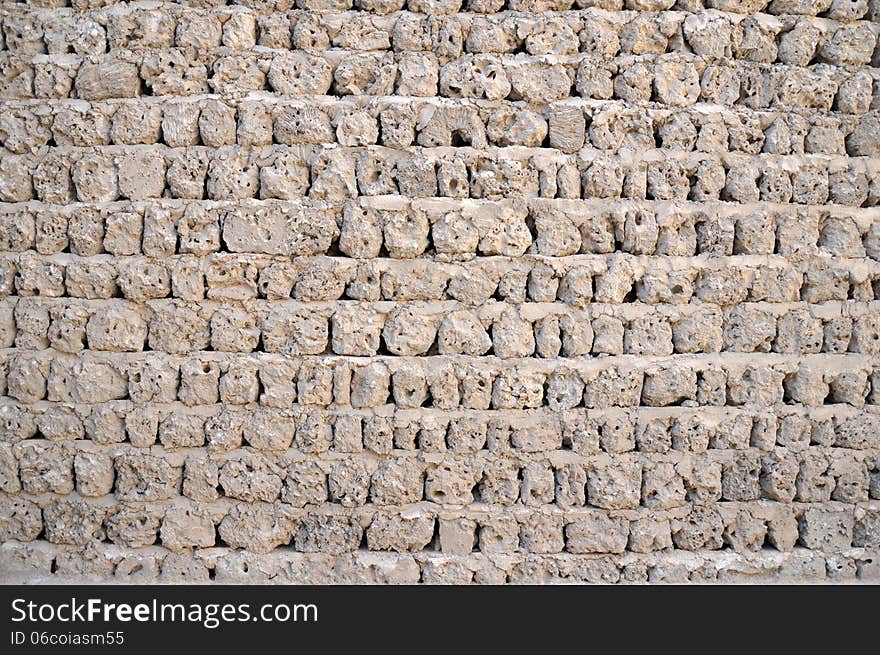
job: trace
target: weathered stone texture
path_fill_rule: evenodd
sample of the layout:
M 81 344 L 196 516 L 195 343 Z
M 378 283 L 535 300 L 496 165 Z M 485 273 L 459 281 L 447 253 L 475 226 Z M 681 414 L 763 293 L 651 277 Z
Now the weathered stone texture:
M 100 580 L 179 581 L 260 582 L 482 583 L 879 580 L 880 544 L 880 13 L 876 2 L 782 0 L 456 1 L 401 0 L 147 3 L 27 1 L 0 6 L 0 570 L 5 578 L 96 575 Z

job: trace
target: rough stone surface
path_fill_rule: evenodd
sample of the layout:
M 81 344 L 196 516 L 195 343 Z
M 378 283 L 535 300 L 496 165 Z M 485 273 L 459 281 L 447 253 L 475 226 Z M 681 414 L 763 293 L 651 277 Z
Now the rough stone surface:
M 29 582 L 60 578 L 149 582 L 429 583 L 878 581 L 880 574 L 880 14 L 877 1 L 731 0 L 510 0 L 251 0 L 148 3 L 107 0 L 25 0 L 0 7 L 0 579 Z

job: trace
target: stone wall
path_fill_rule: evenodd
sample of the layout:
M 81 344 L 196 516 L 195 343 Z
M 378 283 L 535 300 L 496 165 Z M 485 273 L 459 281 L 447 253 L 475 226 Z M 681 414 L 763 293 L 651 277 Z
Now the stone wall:
M 0 3 L 0 542 L 3 579 L 94 578 L 105 581 L 448 582 L 839 580 L 880 579 L 880 2 L 873 0 L 456 0 L 194 0 L 183 3 L 34 0 Z

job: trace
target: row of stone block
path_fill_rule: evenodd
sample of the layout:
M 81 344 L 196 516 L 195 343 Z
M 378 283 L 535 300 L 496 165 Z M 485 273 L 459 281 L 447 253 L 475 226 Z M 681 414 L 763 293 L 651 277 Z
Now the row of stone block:
M 432 16 L 454 15 L 463 12 L 474 14 L 493 14 L 505 12 L 533 12 L 540 13 L 568 11 L 574 9 L 591 9 L 603 12 L 659 12 L 671 10 L 694 13 L 708 9 L 735 14 L 765 13 L 772 15 L 819 16 L 828 20 L 847 21 L 862 19 L 875 21 L 879 7 L 871 0 L 760 0 L 449 0 L 309 0 L 194 0 L 184 4 L 183 10 L 175 3 L 164 3 L 164 10 L 170 12 L 208 10 L 253 13 L 259 16 L 296 10 L 316 14 L 336 13 L 354 10 L 380 15 L 393 14 L 405 8 L 410 12 Z M 76 12 L 96 12 L 106 8 L 107 13 L 122 15 L 129 13 L 140 14 L 138 5 L 131 6 L 127 0 L 14 0 L 2 4 L 3 9 L 42 11 L 49 9 L 62 12 L 69 6 Z
M 491 555 L 521 553 L 550 554 L 565 552 L 574 554 L 643 553 L 674 550 L 709 551 L 727 548 L 742 552 L 756 552 L 768 545 L 785 552 L 799 545 L 822 552 L 840 553 L 855 548 L 878 548 L 880 516 L 876 503 L 857 506 L 834 503 L 791 506 L 773 502 L 719 503 L 713 506 L 688 504 L 673 510 L 613 517 L 607 511 L 588 509 L 561 511 L 523 508 L 443 520 L 440 509 L 423 504 L 401 511 L 361 508 L 300 509 L 284 503 L 221 503 L 201 505 L 180 501 L 168 505 L 108 504 L 72 497 L 38 503 L 0 493 L 0 511 L 4 516 L 2 541 L 29 542 L 43 534 L 51 544 L 85 546 L 93 542 L 109 541 L 132 548 L 146 547 L 158 542 L 176 552 L 224 545 L 264 554 L 284 545 L 299 551 L 336 555 L 355 552 L 365 540 L 368 550 L 406 552 L 428 551 L 439 540 L 461 556 L 476 551 Z
M 829 405 L 755 404 L 724 406 L 724 399 L 709 384 L 711 371 L 701 378 L 697 398 L 705 403 L 699 410 L 695 404 L 668 407 L 619 405 L 630 401 L 602 397 L 597 408 L 582 409 L 563 403 L 546 408 L 489 410 L 491 401 L 466 392 L 461 400 L 446 397 L 426 408 L 407 404 L 353 409 L 338 401 L 329 408 L 334 392 L 303 370 L 299 380 L 287 387 L 270 386 L 257 398 L 235 396 L 226 384 L 220 392 L 224 405 L 194 402 L 191 388 L 182 386 L 178 404 L 176 386 L 160 390 L 164 396 L 142 394 L 133 402 L 74 403 L 71 398 L 28 405 L 6 399 L 2 407 L 2 440 L 11 443 L 38 438 L 54 441 L 92 442 L 106 446 L 128 443 L 137 448 L 150 448 L 158 444 L 170 450 L 206 447 L 212 454 L 233 451 L 243 446 L 269 451 L 295 448 L 307 453 L 355 453 L 364 450 L 381 455 L 397 450 L 467 453 L 480 451 L 534 453 L 568 450 L 583 455 L 637 451 L 663 453 L 674 451 L 702 453 L 708 449 L 787 448 L 794 452 L 815 446 L 862 450 L 879 447 L 875 395 L 867 408 L 859 404 L 859 410 L 840 402 Z M 832 393 L 858 391 L 859 375 L 841 376 Z M 261 379 L 274 382 L 263 373 Z
M 767 154 L 754 158 L 697 153 L 679 154 L 658 150 L 639 159 L 593 152 L 584 157 L 543 158 L 531 150 L 509 153 L 504 149 L 458 154 L 437 150 L 404 153 L 374 149 L 276 145 L 251 148 L 238 147 L 169 149 L 162 146 L 115 146 L 53 150 L 43 155 L 10 155 L 0 160 L 0 200 L 7 203 L 25 203 L 36 199 L 49 204 L 106 203 L 127 199 L 137 201 L 155 198 L 230 200 L 250 199 L 300 201 L 305 198 L 337 204 L 356 196 L 406 196 L 412 198 L 435 198 L 500 200 L 520 198 L 573 199 L 630 199 L 634 200 L 754 203 L 872 207 L 880 203 L 880 172 L 870 159 L 816 156 L 795 161 Z
M 533 313 L 536 320 L 549 313 L 561 315 L 588 309 L 614 314 L 617 310 L 645 315 L 655 310 L 666 315 L 704 311 L 720 317 L 720 310 L 738 311 L 730 306 L 742 303 L 761 303 L 758 308 L 779 317 L 796 309 L 817 310 L 828 320 L 837 308 L 837 315 L 860 316 L 862 305 L 877 298 L 878 274 L 875 263 L 854 258 L 806 256 L 786 267 L 777 257 L 727 256 L 714 259 L 677 258 L 672 271 L 661 256 L 592 255 L 555 258 L 531 256 L 515 261 L 503 256 L 448 263 L 421 259 L 400 262 L 390 258 L 363 260 L 322 257 L 299 257 L 292 262 L 276 256 L 241 254 L 181 255 L 162 260 L 129 255 L 112 261 L 102 256 L 62 259 L 63 255 L 41 256 L 30 254 L 0 256 L 0 300 L 7 324 L 17 302 L 21 302 L 20 312 L 63 311 L 65 307 L 89 309 L 91 300 L 122 298 L 135 304 L 119 303 L 115 306 L 149 314 L 150 307 L 167 305 L 170 297 L 189 302 L 206 301 L 212 311 L 224 302 L 248 302 L 246 309 L 259 323 L 271 309 L 264 301 L 285 301 L 288 308 L 317 309 L 332 316 L 328 303 L 340 301 L 340 311 L 359 302 L 381 302 L 379 311 L 386 315 L 402 303 L 416 302 L 415 311 L 432 314 L 441 303 L 445 310 L 485 307 L 479 310 L 485 328 L 507 305 L 565 303 Z M 16 337 L 13 331 L 0 340 L 8 343 Z M 223 310 L 242 309 L 238 304 Z
M 210 93 L 234 96 L 270 92 L 280 98 L 294 96 L 429 97 L 521 100 L 531 104 L 544 105 L 572 97 L 657 103 L 661 107 L 688 107 L 700 102 L 763 109 L 819 110 L 863 114 L 874 105 L 872 90 L 876 80 L 863 70 L 819 64 L 811 68 L 739 61 L 712 65 L 704 57 L 674 53 L 623 58 L 604 64 L 587 55 L 465 55 L 441 66 L 430 53 L 360 53 L 344 51 L 322 56 L 305 51 L 285 51 L 280 54 L 227 54 L 207 51 L 198 55 L 186 50 L 175 49 L 149 53 L 127 52 L 84 59 L 71 55 L 17 55 L 0 52 L 0 94 L 7 99 L 53 99 L 74 98 L 91 101 L 148 96 L 195 96 Z M 357 129 L 353 138 L 365 138 L 366 134 Z
M 334 370 L 301 368 L 298 380 L 282 384 L 265 372 L 275 372 L 264 363 L 258 377 L 269 385 L 260 395 L 253 393 L 257 372 L 241 366 L 239 380 L 226 373 L 219 392 L 223 405 L 216 404 L 218 391 L 208 383 L 184 369 L 185 384 L 167 383 L 162 376 L 175 374 L 169 365 L 149 377 L 133 373 L 131 401 L 88 402 L 52 393 L 51 402 L 19 403 L 7 397 L 2 405 L 2 439 L 12 443 L 41 436 L 50 440 L 87 440 L 108 445 L 127 441 L 141 449 L 160 443 L 170 449 L 205 447 L 213 451 L 231 450 L 244 445 L 269 450 L 287 449 L 293 443 L 309 452 L 390 452 L 393 448 L 464 452 L 513 449 L 528 452 L 565 449 L 586 453 L 631 451 L 666 452 L 670 449 L 700 452 L 713 448 L 781 445 L 800 450 L 811 444 L 860 449 L 877 448 L 876 387 L 864 407 L 867 373 L 840 374 L 824 385 L 830 405 L 818 397 L 803 405 L 783 402 L 787 397 L 750 398 L 742 385 L 759 376 L 752 368 L 723 385 L 724 372 L 713 368 L 699 374 L 695 402 L 670 406 L 653 394 L 669 369 L 654 368 L 644 377 L 612 369 L 585 383 L 571 370 L 549 376 L 546 408 L 535 398 L 514 402 L 502 397 L 504 375 L 493 385 L 489 376 L 459 386 L 452 372 L 431 381 L 430 390 L 448 392 L 427 406 L 419 406 L 402 395 L 412 391 L 412 379 L 396 373 L 392 391 L 402 402 L 398 407 L 381 404 L 366 407 L 354 397 L 354 411 L 340 397 L 351 390 L 329 376 Z M 205 378 L 217 378 L 216 365 L 202 363 Z M 789 376 L 788 388 L 803 375 L 814 371 L 804 368 Z
M 656 312 L 675 320 L 703 310 L 720 329 L 723 312 L 771 313 L 774 320 L 798 310 L 792 321 L 808 311 L 825 320 L 862 316 L 864 304 L 875 300 L 878 274 L 870 263 L 852 259 L 806 258 L 786 269 L 775 258 L 759 263 L 746 257 L 726 257 L 715 260 L 679 260 L 671 271 L 655 257 L 596 256 L 559 259 L 525 258 L 513 264 L 508 258 L 492 258 L 452 264 L 418 260 L 408 263 L 379 258 L 368 262 L 341 258 L 302 258 L 293 263 L 259 255 L 214 254 L 202 260 L 194 256 L 176 256 L 166 261 L 129 256 L 112 263 L 101 257 L 77 258 L 62 264 L 57 258 L 28 255 L 0 257 L 0 302 L 7 332 L 0 341 L 11 344 L 16 337 L 12 319 L 16 311 L 23 322 L 21 348 L 35 339 L 45 344 L 45 330 L 26 326 L 26 314 L 62 314 L 66 308 L 88 320 L 96 300 L 124 298 L 130 303 L 115 302 L 115 308 L 142 314 L 144 319 L 175 298 L 187 302 L 206 301 L 211 313 L 216 309 L 237 313 L 243 308 L 255 324 L 264 320 L 271 308 L 264 301 L 288 301 L 285 307 L 334 314 L 328 303 L 340 301 L 339 311 L 364 303 L 380 302 L 376 310 L 387 315 L 403 303 L 416 303 L 406 309 L 425 314 L 476 308 L 485 329 L 508 305 L 541 304 L 529 309 L 534 321 L 547 315 L 579 314 L 591 308 L 598 315 L 619 313 L 643 316 Z M 243 302 L 249 306 L 219 307 L 220 303 Z M 828 351 L 847 351 L 847 342 Z M 730 307 L 742 303 L 759 304 L 749 308 Z M 549 303 L 563 303 L 567 306 L 545 307 Z
M 222 395 L 234 401 L 225 405 L 193 403 L 191 388 L 180 389 L 186 404 L 143 405 L 120 401 L 76 405 L 70 401 L 23 405 L 7 400 L 2 407 L 4 440 L 11 442 L 41 437 L 56 441 L 86 440 L 105 445 L 127 442 L 141 449 L 160 443 L 167 449 L 208 447 L 211 452 L 231 451 L 244 445 L 269 451 L 295 447 L 307 452 L 358 452 L 363 449 L 380 454 L 399 449 L 433 452 L 472 452 L 481 450 L 534 452 L 569 449 L 579 453 L 644 451 L 667 453 L 670 449 L 701 453 L 710 448 L 784 447 L 801 451 L 811 444 L 856 449 L 877 448 L 877 416 L 868 408 L 860 412 L 844 404 L 799 406 L 788 404 L 736 406 L 722 410 L 724 399 L 711 399 L 698 411 L 694 403 L 661 411 L 648 406 L 638 409 L 609 407 L 605 398 L 599 409 L 580 409 L 571 401 L 540 411 L 512 407 L 488 412 L 489 401 L 465 396 L 461 410 L 448 399 L 417 410 L 405 402 L 399 407 L 378 406 L 355 413 L 340 404 L 329 410 L 320 409 L 332 396 L 327 390 L 307 387 L 308 378 L 302 377 L 297 386 L 286 389 L 286 398 L 273 388 L 259 396 L 261 409 L 251 397 L 235 396 L 223 386 Z M 848 392 L 845 382 L 858 386 L 860 376 L 840 377 L 833 391 Z M 713 390 L 702 384 L 698 394 L 702 400 Z M 290 399 L 300 392 L 300 404 Z
M 788 553 L 767 549 L 754 553 L 737 553 L 729 550 L 709 551 L 700 554 L 677 551 L 612 556 L 594 555 L 484 555 L 480 553 L 456 556 L 441 552 L 399 553 L 360 550 L 343 556 L 302 553 L 287 548 L 263 555 L 227 548 L 200 549 L 185 553 L 175 553 L 161 547 L 146 547 L 133 552 L 129 548 L 103 543 L 82 547 L 54 545 L 42 540 L 27 543 L 9 542 L 0 546 L 0 574 L 11 581 L 75 582 L 92 584 L 113 581 L 131 584 L 410 584 L 435 584 L 676 584 L 687 583 L 767 584 L 815 582 L 876 582 L 879 578 L 876 549 L 856 549 L 828 555 L 798 546 Z
M 428 584 L 669 584 L 694 583 L 761 584 L 797 583 L 802 581 L 865 582 L 877 581 L 876 556 L 872 550 L 854 550 L 845 555 L 824 555 L 799 547 L 788 553 L 765 551 L 752 556 L 721 551 L 683 557 L 681 551 L 646 555 L 602 556 L 572 555 L 538 555 L 498 557 L 475 554 L 465 558 L 436 553 L 403 554 L 362 551 L 341 557 L 283 551 L 270 555 L 258 555 L 226 548 L 205 549 L 191 553 L 173 553 L 157 547 L 143 549 L 133 554 L 126 548 L 103 544 L 85 548 L 53 545 L 43 541 L 20 544 L 13 542 L 0 546 L 0 571 L 13 581 L 75 582 L 93 584 L 111 580 L 132 584 L 413 584 L 421 582 Z
M 776 17 L 751 13 L 745 17 L 713 11 L 648 13 L 586 10 L 557 10 L 538 19 L 527 11 L 506 11 L 489 17 L 460 12 L 442 17 L 399 11 L 405 3 L 393 0 L 379 16 L 372 10 L 349 12 L 326 6 L 332 13 L 310 10 L 263 14 L 245 8 L 205 10 L 169 5 L 158 9 L 133 6 L 124 11 L 6 13 L 2 18 L 2 49 L 25 54 L 59 54 L 98 55 L 117 50 L 162 50 L 174 47 L 200 49 L 223 47 L 231 51 L 251 51 L 255 48 L 325 50 L 336 48 L 359 50 L 432 51 L 443 59 L 469 53 L 589 54 L 607 58 L 621 53 L 638 55 L 671 52 L 695 52 L 718 60 L 736 58 L 763 63 L 780 62 L 804 66 L 815 58 L 833 64 L 869 64 L 876 40 L 876 29 L 867 16 L 868 2 L 840 4 L 840 8 L 817 19 L 795 14 Z
M 750 447 L 750 439 L 762 436 L 747 414 L 735 414 L 717 423 L 713 440 L 691 417 L 670 421 L 669 451 L 631 450 L 635 447 L 662 448 L 664 419 L 654 419 L 638 424 L 638 438 L 634 436 L 632 416 L 607 411 L 604 424 L 592 418 L 592 440 L 584 422 L 574 450 L 551 449 L 562 444 L 549 430 L 540 445 L 537 437 L 517 433 L 514 440 L 530 439 L 531 450 L 538 444 L 544 451 L 479 449 L 487 440 L 486 421 L 464 418 L 451 420 L 446 435 L 443 426 L 425 425 L 418 436 L 420 450 L 397 449 L 379 456 L 371 451 L 315 453 L 298 431 L 289 450 L 273 451 L 242 446 L 241 423 L 238 435 L 219 431 L 243 416 L 225 415 L 214 421 L 197 415 L 167 416 L 158 424 L 163 447 L 146 450 L 121 444 L 111 445 L 82 440 L 51 441 L 27 439 L 14 444 L 0 443 L 0 491 L 37 498 L 49 494 L 104 498 L 112 493 L 119 502 L 152 502 L 184 496 L 199 503 L 212 503 L 222 498 L 248 502 L 282 502 L 296 506 L 403 506 L 424 501 L 444 506 L 495 505 L 537 507 L 554 505 L 564 509 L 588 506 L 612 510 L 639 509 L 668 510 L 693 502 L 708 504 L 723 501 L 827 502 L 857 503 L 880 498 L 880 446 L 866 449 L 810 445 L 810 421 L 794 413 L 782 419 L 774 446 Z M 815 425 L 840 427 L 834 443 L 849 444 L 863 436 L 852 432 L 877 426 L 856 416 L 837 423 L 828 418 Z M 361 419 L 339 414 L 334 427 L 342 446 L 352 450 L 360 436 L 344 430 L 359 425 Z M 190 440 L 179 452 L 174 441 L 202 420 L 211 438 L 207 451 Z M 259 436 L 244 425 L 244 440 L 263 446 Z M 445 449 L 444 438 L 452 444 L 453 451 L 437 450 L 437 441 Z M 55 415 L 56 427 L 64 417 Z
M 567 159 L 559 156 L 587 149 L 582 155 L 588 160 L 596 156 L 591 150 L 635 149 L 642 153 L 660 147 L 662 151 L 786 155 L 818 154 L 829 155 L 877 156 L 876 111 L 858 117 L 807 111 L 768 111 L 739 107 L 714 113 L 698 108 L 668 109 L 637 101 L 568 99 L 542 106 L 527 106 L 522 102 L 438 98 L 405 100 L 385 97 L 356 102 L 326 97 L 310 101 L 270 98 L 256 99 L 201 97 L 164 102 L 155 98 L 93 102 L 53 101 L 37 105 L 28 101 L 6 101 L 0 123 L 0 141 L 11 153 L 24 154 L 49 146 L 84 147 L 163 144 L 173 148 L 201 146 L 216 148 L 237 144 L 244 147 L 267 146 L 273 143 L 301 147 L 290 154 L 309 160 L 321 149 L 305 147 L 319 144 L 348 146 L 373 143 L 400 150 L 412 147 L 455 147 L 463 158 L 474 155 L 463 147 L 542 147 L 533 154 L 563 162 Z M 393 163 L 406 154 L 377 149 L 381 158 Z M 46 153 L 75 158 L 77 150 L 51 151 Z M 769 157 L 768 164 L 787 160 Z M 504 154 L 521 158 L 515 151 Z
M 844 288 L 869 284 L 873 263 L 836 260 L 880 259 L 880 214 L 875 208 L 801 207 L 768 204 L 744 207 L 718 202 L 540 199 L 477 200 L 378 196 L 333 203 L 312 199 L 204 202 L 182 201 L 95 203 L 64 207 L 34 203 L 0 205 L 0 255 L 3 261 L 3 295 L 14 292 L 16 272 L 21 276 L 18 294 L 60 296 L 65 292 L 52 286 L 58 275 L 45 270 L 32 282 L 28 270 L 58 266 L 63 281 L 63 268 L 108 268 L 101 278 L 113 277 L 130 266 L 197 267 L 204 272 L 218 267 L 239 280 L 235 268 L 250 267 L 267 283 L 237 299 L 260 296 L 278 299 L 290 296 L 292 286 L 302 275 L 327 277 L 326 285 L 349 285 L 355 264 L 374 268 L 373 277 L 402 266 L 432 288 L 431 278 L 482 277 L 502 279 L 505 267 L 521 276 L 534 266 L 550 267 L 549 277 L 560 278 L 579 265 L 589 277 L 602 274 L 617 263 L 633 283 L 641 274 L 662 274 L 650 256 L 677 257 L 673 273 L 693 277 L 719 263 L 744 269 L 773 268 L 782 261 L 768 256 L 783 255 L 791 269 L 783 272 L 800 288 L 805 271 L 811 271 L 810 286 L 819 286 L 823 277 L 843 287 L 840 292 L 816 294 L 824 299 L 870 298 L 870 291 Z M 132 293 L 132 299 L 163 298 L 166 294 Z M 736 273 L 741 286 L 748 286 L 754 274 Z M 341 293 L 303 297 L 334 299 L 341 297 Z M 680 259 L 696 255 L 710 256 L 685 263 Z M 380 296 L 348 294 L 353 298 L 375 299 Z M 798 296 L 787 292 L 780 294 L 790 301 Z M 425 299 L 442 299 L 442 294 L 425 295 Z M 730 256 L 762 256 L 735 260 Z M 142 253 L 153 259 L 131 258 Z M 119 259 L 95 257 L 106 253 Z M 546 300 L 549 289 L 538 295 Z M 69 253 L 73 257 L 50 257 Z
M 0 347 L 31 351 L 52 348 L 60 354 L 87 351 L 134 352 L 148 350 L 181 355 L 201 351 L 276 353 L 295 357 L 330 354 L 354 357 L 494 356 L 503 360 L 535 357 L 546 360 L 604 355 L 662 356 L 699 353 L 778 353 L 782 354 L 859 353 L 870 357 L 879 353 L 876 302 L 849 301 L 816 305 L 788 303 L 743 303 L 727 309 L 704 303 L 682 305 L 594 304 L 582 310 L 546 302 L 516 305 L 493 300 L 477 310 L 453 300 L 440 303 L 342 301 L 338 302 L 252 301 L 243 306 L 214 301 L 148 300 L 145 306 L 117 299 L 102 303 L 54 298 L 14 298 L 0 302 Z M 39 355 L 23 352 L 25 360 Z

